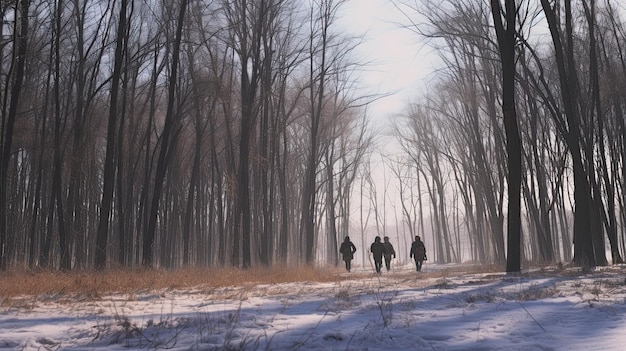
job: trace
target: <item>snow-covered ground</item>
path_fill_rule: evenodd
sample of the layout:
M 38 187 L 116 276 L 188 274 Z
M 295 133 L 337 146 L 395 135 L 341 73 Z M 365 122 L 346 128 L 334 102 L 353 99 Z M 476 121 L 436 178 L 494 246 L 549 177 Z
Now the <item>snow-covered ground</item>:
M 626 266 L 616 266 L 598 269 L 584 274 L 578 269 L 535 271 L 511 277 L 503 273 L 451 273 L 446 266 L 426 264 L 422 273 L 414 272 L 412 266 L 401 267 L 379 276 L 369 271 L 341 272 L 347 279 L 337 283 L 299 283 L 236 287 L 213 289 L 202 287 L 185 290 L 172 290 L 108 296 L 50 296 L 3 301 L 0 310 L 0 350 L 127 350 L 131 349 L 210 350 L 614 350 L 626 350 Z

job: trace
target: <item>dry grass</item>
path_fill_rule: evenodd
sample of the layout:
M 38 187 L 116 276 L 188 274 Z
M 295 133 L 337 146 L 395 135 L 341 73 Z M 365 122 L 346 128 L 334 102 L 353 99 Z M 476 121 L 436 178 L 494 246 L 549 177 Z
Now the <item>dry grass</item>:
M 416 277 L 416 272 L 412 269 L 395 273 L 392 273 L 392 276 L 402 282 L 411 281 L 423 281 L 428 278 L 441 279 L 467 274 L 486 274 L 487 279 L 494 277 L 501 277 L 505 272 L 505 266 L 482 264 L 466 264 L 468 265 L 449 266 L 451 267 L 434 270 L 426 269 L 417 275 L 418 280 Z
M 57 271 L 42 271 L 16 270 L 0 272 L 0 304 L 19 297 L 78 297 L 89 299 L 98 299 L 104 295 L 114 293 L 131 295 L 144 292 L 183 289 L 195 289 L 207 291 L 225 287 L 240 287 L 247 288 L 262 284 L 272 286 L 282 283 L 307 282 L 337 282 L 372 278 L 373 272 L 366 271 L 343 274 L 343 269 L 331 267 L 273 267 L 271 268 L 255 268 L 246 270 L 235 268 L 190 268 L 173 270 L 151 269 L 115 269 L 103 271 L 76 271 L 65 273 Z M 504 266 L 492 265 L 469 264 L 418 273 L 408 269 L 383 275 L 395 279 L 398 283 L 433 284 L 426 279 L 444 279 L 462 274 L 487 274 L 484 279 L 498 279 L 504 272 Z
M 117 293 L 130 294 L 142 291 L 199 287 L 206 288 L 215 288 L 231 286 L 242 286 L 260 284 L 272 284 L 309 281 L 314 282 L 330 282 L 342 280 L 335 269 L 325 269 L 308 267 L 288 268 L 274 268 L 244 270 L 235 268 L 191 268 L 175 270 L 145 269 L 130 270 L 80 271 L 64 273 L 55 271 L 16 271 L 0 272 L 0 300 L 11 299 L 19 296 L 60 295 L 82 295 L 88 298 L 97 298 L 108 293 Z

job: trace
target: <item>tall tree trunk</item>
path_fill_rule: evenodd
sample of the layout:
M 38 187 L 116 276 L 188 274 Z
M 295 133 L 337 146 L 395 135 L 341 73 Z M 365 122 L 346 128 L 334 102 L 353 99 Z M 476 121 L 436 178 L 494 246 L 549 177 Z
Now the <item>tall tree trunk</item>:
M 288 152 L 286 123 L 284 123 L 282 130 L 282 155 L 279 156 L 278 161 L 279 165 L 278 165 L 280 204 L 280 216 L 281 220 L 279 233 L 278 246 L 279 253 L 278 254 L 281 263 L 286 263 L 288 258 L 289 248 L 289 199 L 287 185 Z
M 68 265 L 67 252 L 65 246 L 66 242 L 65 238 L 66 232 L 62 197 L 62 170 L 63 164 L 61 152 L 62 136 L 62 126 L 64 122 L 61 115 L 61 109 L 62 99 L 60 89 L 60 83 L 61 79 L 60 66 L 61 57 L 60 50 L 61 14 L 63 5 L 61 0 L 56 7 L 54 49 L 54 64 L 55 68 L 54 89 L 54 114 L 55 118 L 53 147 L 54 151 L 53 160 L 53 170 L 52 189 L 48 213 L 48 220 L 42 253 L 42 265 L 48 267 L 54 267 L 51 256 L 52 250 L 52 243 L 54 231 L 54 225 L 55 209 L 57 213 L 58 231 L 61 256 L 61 264 L 62 268 L 69 269 Z
M 176 88 L 178 77 L 178 70 L 183 27 L 188 0 L 181 0 L 177 21 L 176 36 L 173 44 L 169 82 L 167 107 L 164 125 L 160 143 L 159 154 L 155 174 L 155 178 L 151 201 L 148 214 L 148 225 L 145 229 L 143 240 L 143 265 L 150 267 L 153 265 L 153 247 L 155 239 L 156 226 L 159 210 L 159 205 L 165 178 L 170 161 L 170 157 L 177 141 L 179 131 L 177 117 L 178 112 L 174 110 L 176 103 Z
M 251 91 L 252 88 L 245 72 L 242 76 L 242 114 L 239 147 L 238 188 L 237 186 L 238 194 L 237 219 L 235 235 L 241 238 L 241 250 L 242 264 L 243 268 L 249 268 L 251 265 L 250 236 L 251 232 L 251 222 L 252 218 L 251 214 L 250 197 L 249 165 L 250 161 L 250 144 L 253 127 L 253 99 L 248 98 L 255 95 Z M 242 62 L 242 71 L 247 72 L 247 60 L 244 66 Z M 240 251 L 239 244 L 237 241 L 233 250 Z
M 14 50 L 13 61 L 15 62 L 16 68 L 11 94 L 7 119 L 6 124 L 3 129 L 1 138 L 0 183 L 0 270 L 6 270 L 8 263 L 8 259 L 9 253 L 7 249 L 8 242 L 7 213 L 7 179 L 11 153 L 14 128 L 18 110 L 18 106 L 24 80 L 28 43 L 27 39 L 29 35 L 29 14 L 30 0 L 21 0 L 19 3 L 19 9 L 16 16 L 14 41 L 17 46 L 17 51 Z
M 605 118 L 601 103 L 600 78 L 600 71 L 598 59 L 598 52 L 599 48 L 597 44 L 596 35 L 595 1 L 590 1 L 589 4 L 583 2 L 583 6 L 585 11 L 589 28 L 590 77 L 591 79 L 592 99 L 594 111 L 591 114 L 595 113 L 598 125 L 595 130 L 597 134 L 598 146 L 597 154 L 600 159 L 600 176 L 591 178 L 592 182 L 597 222 L 596 230 L 593 233 L 594 249 L 597 265 L 607 265 L 605 250 L 605 245 L 603 232 L 601 218 L 608 218 L 603 221 L 609 241 L 612 257 L 614 262 L 622 261 L 619 252 L 617 238 L 617 229 L 615 225 L 614 205 L 615 195 L 613 190 L 614 186 L 610 179 L 606 156 L 607 150 L 605 144 L 605 132 L 604 122 Z M 594 174 L 593 167 L 594 152 L 591 149 L 587 156 L 590 160 L 589 174 Z M 600 182 L 604 182 L 605 194 L 603 196 Z M 606 198 L 606 206 L 603 199 Z
M 38 158 L 35 189 L 33 194 L 34 200 L 31 216 L 31 224 L 29 236 L 29 242 L 30 246 L 29 251 L 29 268 L 34 268 L 37 263 L 37 229 L 41 224 L 39 219 L 40 215 L 40 207 L 43 202 L 42 195 L 43 179 L 44 175 L 44 161 L 46 149 L 43 146 L 46 142 L 49 100 L 50 88 L 52 77 L 51 71 L 46 78 L 45 98 L 42 111 L 40 133 L 40 139 L 39 143 L 40 147 Z M 52 49 L 50 52 L 48 64 L 51 66 L 54 58 L 54 52 Z
M 146 240 L 154 240 L 154 238 L 147 238 L 146 236 L 150 214 L 150 200 L 152 185 L 152 147 L 153 141 L 152 136 L 154 132 L 155 118 L 157 107 L 157 86 L 161 72 L 164 66 L 159 66 L 159 54 L 162 48 L 156 41 L 153 50 L 153 63 L 151 75 L 150 86 L 149 108 L 148 119 L 144 137 L 144 145 L 145 151 L 143 163 L 143 184 L 139 202 L 139 209 L 140 219 L 137 223 L 137 232 L 141 237 L 141 247 L 137 247 L 137 262 L 143 262 L 144 244 Z
M 116 45 L 114 61 L 114 65 L 111 82 L 109 114 L 107 134 L 107 142 L 103 178 L 103 189 L 98 228 L 96 240 L 95 265 L 96 269 L 104 269 L 106 266 L 109 224 L 114 192 L 116 164 L 115 160 L 116 154 L 116 139 L 118 131 L 118 108 L 119 88 L 122 72 L 122 67 L 124 60 L 124 49 L 127 38 L 126 33 L 128 0 L 121 0 L 120 4 L 119 19 L 116 38 Z
M 327 231 L 327 262 L 336 267 L 339 263 L 338 253 L 337 249 L 339 246 L 337 230 L 334 193 L 335 193 L 334 186 L 334 176 L 333 159 L 334 149 L 333 145 L 330 145 L 325 152 L 326 162 L 326 203 Z
M 575 204 L 574 213 L 574 263 L 589 266 L 596 266 L 596 261 L 593 246 L 591 220 L 592 213 L 591 204 L 591 190 L 584 167 L 580 144 L 581 143 L 580 120 L 575 104 L 576 94 L 576 69 L 573 59 L 571 19 L 571 5 L 569 0 L 565 0 L 565 6 L 566 30 L 565 37 L 569 39 L 569 53 L 566 55 L 558 25 L 556 9 L 552 8 L 548 0 L 541 0 L 542 5 L 549 27 L 555 51 L 555 55 L 559 76 L 559 80 L 564 108 L 568 126 L 565 139 L 572 157 L 574 184 L 574 200 Z
M 521 268 L 521 175 L 522 169 L 521 141 L 518 128 L 515 95 L 515 55 L 517 6 L 515 0 L 505 0 L 505 26 L 502 19 L 502 10 L 500 0 L 491 0 L 492 13 L 498 42 L 502 69 L 502 106 L 506 138 L 508 177 L 508 202 L 507 253 L 507 272 L 519 272 Z
M 319 129 L 325 92 L 325 85 L 327 77 L 327 68 L 326 64 L 328 37 L 328 32 L 332 15 L 332 0 L 325 0 L 320 2 L 320 17 L 313 19 L 315 9 L 311 8 L 310 56 L 310 75 L 311 85 L 309 89 L 310 115 L 309 144 L 303 185 L 300 230 L 303 247 L 302 248 L 306 265 L 314 263 L 315 236 L 316 198 L 316 178 L 318 162 Z M 319 52 L 314 51 L 315 38 L 319 34 L 320 46 Z M 319 53 L 319 67 L 315 67 L 315 56 Z M 314 33 L 315 25 L 320 25 L 320 33 Z

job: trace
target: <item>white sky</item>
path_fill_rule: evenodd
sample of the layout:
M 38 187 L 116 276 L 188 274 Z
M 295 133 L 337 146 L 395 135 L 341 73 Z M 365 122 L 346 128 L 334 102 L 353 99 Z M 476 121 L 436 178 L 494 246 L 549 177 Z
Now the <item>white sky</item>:
M 361 81 L 359 86 L 363 88 L 366 94 L 378 94 L 383 97 L 370 104 L 367 111 L 379 138 L 380 152 L 373 161 L 373 174 L 376 184 L 379 205 L 383 212 L 388 229 L 394 225 L 399 204 L 397 202 L 395 179 L 385 163 L 380 163 L 381 159 L 398 152 L 398 145 L 394 137 L 389 134 L 393 117 L 404 113 L 409 103 L 414 101 L 426 91 L 429 74 L 434 71 L 435 61 L 431 48 L 420 42 L 420 37 L 409 29 L 401 28 L 401 23 L 406 23 L 408 19 L 388 0 L 347 0 L 340 13 L 339 24 L 344 28 L 347 35 L 364 36 L 363 41 L 354 55 L 359 62 L 367 62 L 368 66 L 360 75 Z M 359 215 L 355 213 L 352 221 L 359 221 Z M 376 233 L 381 236 L 389 233 Z M 379 163 L 382 167 L 375 166 Z
M 365 39 L 357 54 L 362 57 L 362 61 L 371 62 L 369 69 L 362 74 L 362 86 L 368 87 L 373 93 L 387 94 L 394 93 L 393 95 L 379 100 L 372 104 L 369 109 L 371 116 L 377 121 L 394 114 L 402 112 L 405 108 L 409 97 L 417 94 L 419 88 L 432 68 L 428 55 L 429 50 L 419 43 L 419 37 L 408 30 L 399 28 L 399 23 L 404 21 L 403 15 L 394 7 L 390 0 L 348 0 L 341 13 L 340 24 L 346 27 L 346 31 L 356 35 L 365 34 Z

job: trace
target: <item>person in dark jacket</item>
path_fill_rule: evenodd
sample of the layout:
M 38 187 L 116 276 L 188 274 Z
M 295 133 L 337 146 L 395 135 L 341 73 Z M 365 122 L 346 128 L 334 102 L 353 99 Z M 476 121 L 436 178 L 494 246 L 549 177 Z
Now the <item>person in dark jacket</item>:
M 393 246 L 390 242 L 388 236 L 384 236 L 384 242 L 383 244 L 385 248 L 384 254 L 384 258 L 387 271 L 390 271 L 390 265 L 392 257 L 393 255 L 393 258 L 396 258 L 396 253 Z
M 375 268 L 377 273 L 381 273 L 383 255 L 385 251 L 385 249 L 384 245 L 381 241 L 381 238 L 378 236 L 376 236 L 374 243 L 371 244 L 370 250 L 373 255 L 374 260 L 375 264 Z
M 415 259 L 416 266 L 416 270 L 420 272 L 423 264 L 423 261 L 427 260 L 425 244 L 421 240 L 419 236 L 415 236 L 415 240 L 411 246 L 410 257 Z
M 344 241 L 341 245 L 339 251 L 342 254 L 346 269 L 349 273 L 351 270 L 351 261 L 353 258 L 355 251 L 356 253 L 356 248 L 354 244 L 350 240 L 349 236 L 344 237 Z

